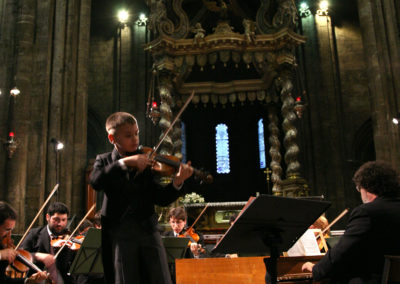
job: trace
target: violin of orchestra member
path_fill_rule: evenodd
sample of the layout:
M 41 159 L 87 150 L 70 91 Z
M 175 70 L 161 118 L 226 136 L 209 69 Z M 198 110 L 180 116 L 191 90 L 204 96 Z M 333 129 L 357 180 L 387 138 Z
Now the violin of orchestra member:
M 196 232 L 192 229 L 189 231 L 187 231 L 188 227 L 187 226 L 187 213 L 183 207 L 172 208 L 169 212 L 168 219 L 172 230 L 164 233 L 164 236 L 186 237 L 190 238 L 189 246 L 191 250 L 187 250 L 186 253 L 185 258 L 200 258 L 207 257 L 206 250 L 205 252 L 204 238 L 202 234 L 196 231 Z
M 179 197 L 181 188 L 185 180 L 193 174 L 193 168 L 189 164 L 180 164 L 179 169 L 173 178 L 172 184 L 162 187 L 155 180 L 155 175 L 152 169 L 153 161 L 139 150 L 139 128 L 135 116 L 125 112 L 118 112 L 109 116 L 106 121 L 106 129 L 109 141 L 114 147 L 112 152 L 101 154 L 96 157 L 90 180 L 91 185 L 95 190 L 104 192 L 104 197 L 102 205 L 101 219 L 102 227 L 102 255 L 105 279 L 107 284 L 120 283 L 167 284 L 171 283 L 165 250 L 157 226 L 159 222 L 153 205 L 166 206 L 174 201 Z
M 9 264 L 14 262 L 17 255 L 17 251 L 12 248 L 6 248 L 4 243 L 9 241 L 8 238 L 11 238 L 11 233 L 15 226 L 17 215 L 14 209 L 6 202 L 0 201 L 0 266 L 0 283 L 8 284 L 13 283 L 17 284 L 18 283 L 40 283 L 47 278 L 47 272 L 39 272 L 32 275 L 28 278 L 11 278 L 6 276 L 6 269 Z
M 349 218 L 344 234 L 333 248 L 329 249 L 325 256 L 316 264 L 307 261 L 302 267 L 303 271 L 312 273 L 314 280 L 319 281 L 326 278 L 330 279 L 332 283 L 381 283 L 384 261 L 384 255 L 400 255 L 400 243 L 398 239 L 400 231 L 400 191 L 399 174 L 389 165 L 384 162 L 375 161 L 363 164 L 356 172 L 353 178 L 357 190 L 360 194 L 363 204 L 353 209 Z
M 46 215 L 47 225 L 31 229 L 26 238 L 21 245 L 22 248 L 32 253 L 38 267 L 45 268 L 49 271 L 51 279 L 56 283 L 62 283 L 66 284 L 71 283 L 75 283 L 72 277 L 67 274 L 76 252 L 65 247 L 56 260 L 53 255 L 57 253 L 57 248 L 51 246 L 51 241 L 57 238 L 64 238 L 68 234 L 67 225 L 69 210 L 65 204 L 60 202 L 54 202 L 48 206 Z
M 93 222 L 94 228 L 99 229 L 101 229 L 101 212 L 100 210 L 96 212 L 94 216 Z

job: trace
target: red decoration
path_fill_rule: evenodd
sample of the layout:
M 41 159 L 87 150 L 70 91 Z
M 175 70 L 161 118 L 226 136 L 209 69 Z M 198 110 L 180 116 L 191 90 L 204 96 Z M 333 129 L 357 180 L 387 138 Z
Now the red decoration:
M 9 132 L 9 137 L 14 138 L 15 135 L 14 132 Z
M 300 97 L 296 97 L 296 102 L 301 102 L 301 97 L 299 96 Z
M 155 101 L 152 102 L 152 107 L 155 108 L 157 108 L 157 102 Z

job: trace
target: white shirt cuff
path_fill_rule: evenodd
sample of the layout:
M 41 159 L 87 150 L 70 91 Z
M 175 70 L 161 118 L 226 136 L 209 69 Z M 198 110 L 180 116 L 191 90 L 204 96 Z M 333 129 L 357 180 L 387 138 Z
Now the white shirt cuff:
M 127 170 L 129 169 L 127 167 L 123 160 L 119 159 L 121 160 L 118 160 L 118 162 L 121 168 L 126 171 Z

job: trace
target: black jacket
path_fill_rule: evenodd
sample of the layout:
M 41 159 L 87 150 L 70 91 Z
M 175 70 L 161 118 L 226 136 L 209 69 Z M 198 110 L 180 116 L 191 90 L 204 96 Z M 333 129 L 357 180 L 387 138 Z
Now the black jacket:
M 125 171 L 117 161 L 121 158 L 115 149 L 111 152 L 98 155 L 94 164 L 94 168 L 91 174 L 90 181 L 91 185 L 96 191 L 104 191 L 102 207 L 102 215 L 114 222 L 118 222 L 128 213 L 135 215 L 139 219 L 146 219 L 152 216 L 155 212 L 154 205 L 167 206 L 179 197 L 180 191 L 175 189 L 172 184 L 162 187 L 154 181 L 154 177 L 150 169 L 147 169 L 141 173 L 136 174 L 136 171 Z
M 320 280 L 324 278 L 331 278 L 334 282 L 347 283 L 379 283 L 383 268 L 384 260 L 384 255 L 400 255 L 400 249 L 399 235 L 400 231 L 400 199 L 383 197 L 378 197 L 374 201 L 360 205 L 353 210 L 350 216 L 349 221 L 344 234 L 339 241 L 313 268 L 313 276 L 315 280 Z
M 40 227 L 35 228 L 30 231 L 25 239 L 21 244 L 21 248 L 33 253 L 39 252 L 51 254 L 50 241 L 50 237 L 46 226 Z M 64 280 L 64 283 L 75 283 L 71 276 L 67 275 L 70 267 L 75 256 L 76 252 L 71 250 L 65 247 L 59 255 L 56 260 L 56 265 L 62 276 Z M 44 269 L 43 263 L 39 262 L 34 262 L 39 268 Z

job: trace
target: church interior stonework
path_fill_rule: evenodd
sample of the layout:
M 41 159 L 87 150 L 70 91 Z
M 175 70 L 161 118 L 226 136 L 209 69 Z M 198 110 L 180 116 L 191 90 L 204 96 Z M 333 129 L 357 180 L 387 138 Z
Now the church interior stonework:
M 20 216 L 14 232 L 22 234 L 56 184 L 60 186 L 54 198 L 68 205 L 78 221 L 95 202 L 100 210 L 102 196 L 91 189 L 87 182 L 97 154 L 112 150 L 105 128 L 105 121 L 110 114 L 120 111 L 130 113 L 137 117 L 141 146 L 153 147 L 159 143 L 158 154 L 174 156 L 213 177 L 211 182 L 201 182 L 194 178 L 187 181 L 182 195 L 194 192 L 202 196 L 206 202 L 246 202 L 250 197 L 264 194 L 285 197 L 322 199 L 332 203 L 325 215 L 331 220 L 346 208 L 353 208 L 362 202 L 351 178 L 357 168 L 367 161 L 384 160 L 398 170 L 400 166 L 400 126 L 392 119 L 400 118 L 399 94 L 400 90 L 400 0 L 330 0 L 323 5 L 317 0 L 57 0 L 0 0 L 0 199 L 9 202 Z M 333 227 L 342 230 L 346 222 L 346 216 Z M 161 177 L 159 183 L 170 183 L 171 177 Z M 45 218 L 39 218 L 38 224 L 43 224 Z M 182 109 L 179 119 L 173 120 Z

